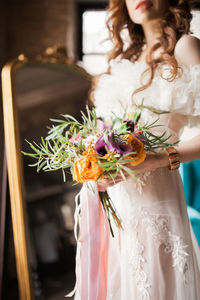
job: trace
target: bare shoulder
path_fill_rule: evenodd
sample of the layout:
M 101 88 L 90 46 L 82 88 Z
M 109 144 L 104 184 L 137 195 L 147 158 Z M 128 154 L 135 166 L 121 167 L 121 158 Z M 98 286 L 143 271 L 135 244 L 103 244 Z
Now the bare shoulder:
M 179 64 L 190 65 L 200 64 L 200 40 L 197 38 L 196 37 L 185 34 L 177 41 L 174 51 L 174 55 Z

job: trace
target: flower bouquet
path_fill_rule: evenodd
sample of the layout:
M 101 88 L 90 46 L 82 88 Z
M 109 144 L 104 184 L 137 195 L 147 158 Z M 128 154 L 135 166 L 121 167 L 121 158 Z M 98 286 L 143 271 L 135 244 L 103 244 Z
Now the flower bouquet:
M 65 173 L 66 169 L 70 169 L 73 179 L 77 183 L 88 183 L 88 188 L 90 181 L 98 182 L 99 179 L 104 177 L 111 178 L 114 182 L 117 175 L 121 174 L 121 177 L 125 180 L 127 174 L 131 176 L 136 177 L 131 167 L 142 163 L 145 159 L 147 152 L 175 145 L 178 143 L 170 144 L 167 142 L 170 137 L 165 131 L 159 135 L 152 134 L 151 128 L 162 126 L 157 124 L 158 119 L 151 123 L 144 123 L 140 121 L 141 117 L 141 111 L 130 114 L 124 113 L 122 117 L 116 116 L 113 112 L 109 125 L 97 118 L 94 107 L 91 111 L 87 106 L 86 108 L 87 114 L 81 112 L 82 122 L 80 122 L 70 115 L 63 115 L 63 120 L 51 119 L 55 124 L 50 128 L 46 138 L 41 138 L 41 144 L 28 142 L 34 153 L 21 152 L 37 160 L 37 162 L 29 166 L 36 166 L 38 173 L 40 170 L 47 171 L 52 171 L 61 169 L 63 173 L 64 181 L 66 180 Z M 111 234 L 114 235 L 111 223 L 111 217 L 113 218 L 118 228 L 122 228 L 121 220 L 107 192 L 99 192 L 100 198 L 110 226 Z

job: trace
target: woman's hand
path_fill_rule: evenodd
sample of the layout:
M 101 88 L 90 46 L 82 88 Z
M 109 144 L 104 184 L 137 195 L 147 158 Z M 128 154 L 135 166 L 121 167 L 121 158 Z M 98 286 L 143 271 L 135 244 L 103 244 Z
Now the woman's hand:
M 157 153 L 148 153 L 144 162 L 136 166 L 132 166 L 129 164 L 126 166 L 129 168 L 136 174 L 139 174 L 144 172 L 153 171 L 159 168 L 163 167 L 167 167 L 169 164 L 168 154 L 164 151 L 161 151 Z M 122 181 L 124 181 L 124 179 L 119 173 L 113 181 L 110 177 L 106 176 L 102 179 L 98 180 L 97 184 L 98 186 L 99 191 L 106 191 L 107 188 L 112 186 Z M 123 172 L 126 179 L 127 179 L 131 176 L 130 175 L 124 172 Z
M 114 181 L 111 179 L 107 177 L 106 177 L 99 179 L 97 183 L 98 190 L 101 192 L 105 192 L 107 189 L 107 188 L 112 186 L 118 183 L 118 182 L 115 181 L 117 180 Z M 122 181 L 122 178 L 121 179 Z
M 146 154 L 146 158 L 143 163 L 140 164 L 136 166 L 131 167 L 132 170 L 137 174 L 145 172 L 157 170 L 155 169 L 169 166 L 169 160 L 168 155 L 165 150 L 155 153 L 148 153 Z M 129 166 L 130 168 L 130 165 Z

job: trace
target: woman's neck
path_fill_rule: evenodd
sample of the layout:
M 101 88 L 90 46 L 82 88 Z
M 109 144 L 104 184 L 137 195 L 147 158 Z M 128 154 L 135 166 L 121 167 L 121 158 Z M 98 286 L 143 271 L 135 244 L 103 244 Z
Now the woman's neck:
M 142 25 L 144 33 L 146 45 L 145 46 L 137 60 L 137 61 L 142 63 L 146 63 L 146 58 L 148 55 L 152 46 L 156 44 L 161 36 L 162 34 L 160 20 L 158 19 L 149 22 L 143 25 Z M 159 48 L 158 50 L 154 52 L 154 55 L 157 56 L 157 55 L 159 56 L 161 49 Z
M 154 44 L 158 41 L 158 38 L 160 38 L 162 34 L 160 21 L 159 19 L 155 19 L 157 20 L 150 21 L 142 25 L 144 33 L 146 44 L 146 50 L 148 50 L 149 51 Z

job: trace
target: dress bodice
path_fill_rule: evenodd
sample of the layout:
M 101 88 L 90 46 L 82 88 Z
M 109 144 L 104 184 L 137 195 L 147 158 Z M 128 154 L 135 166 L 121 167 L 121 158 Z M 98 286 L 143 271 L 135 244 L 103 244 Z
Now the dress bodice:
M 181 66 L 179 74 L 174 81 L 169 81 L 163 78 L 167 78 L 170 74 L 169 70 L 170 66 L 163 66 L 156 70 L 152 83 L 149 87 L 137 93 L 132 97 L 132 92 L 141 86 L 140 78 L 142 73 L 148 68 L 147 65 L 136 62 L 132 62 L 127 59 L 115 60 L 110 61 L 110 74 L 104 74 L 99 78 L 97 86 L 95 90 L 94 95 L 97 116 L 109 120 L 112 112 L 119 116 L 122 114 L 125 109 L 129 112 L 134 112 L 143 101 L 143 105 L 148 108 L 142 109 L 142 117 L 144 121 L 153 121 L 159 117 L 159 123 L 166 126 L 179 137 L 183 130 L 184 126 L 193 127 L 198 127 L 200 132 L 200 65 Z M 145 81 L 147 78 L 143 77 Z M 161 72 L 163 77 L 160 76 Z

